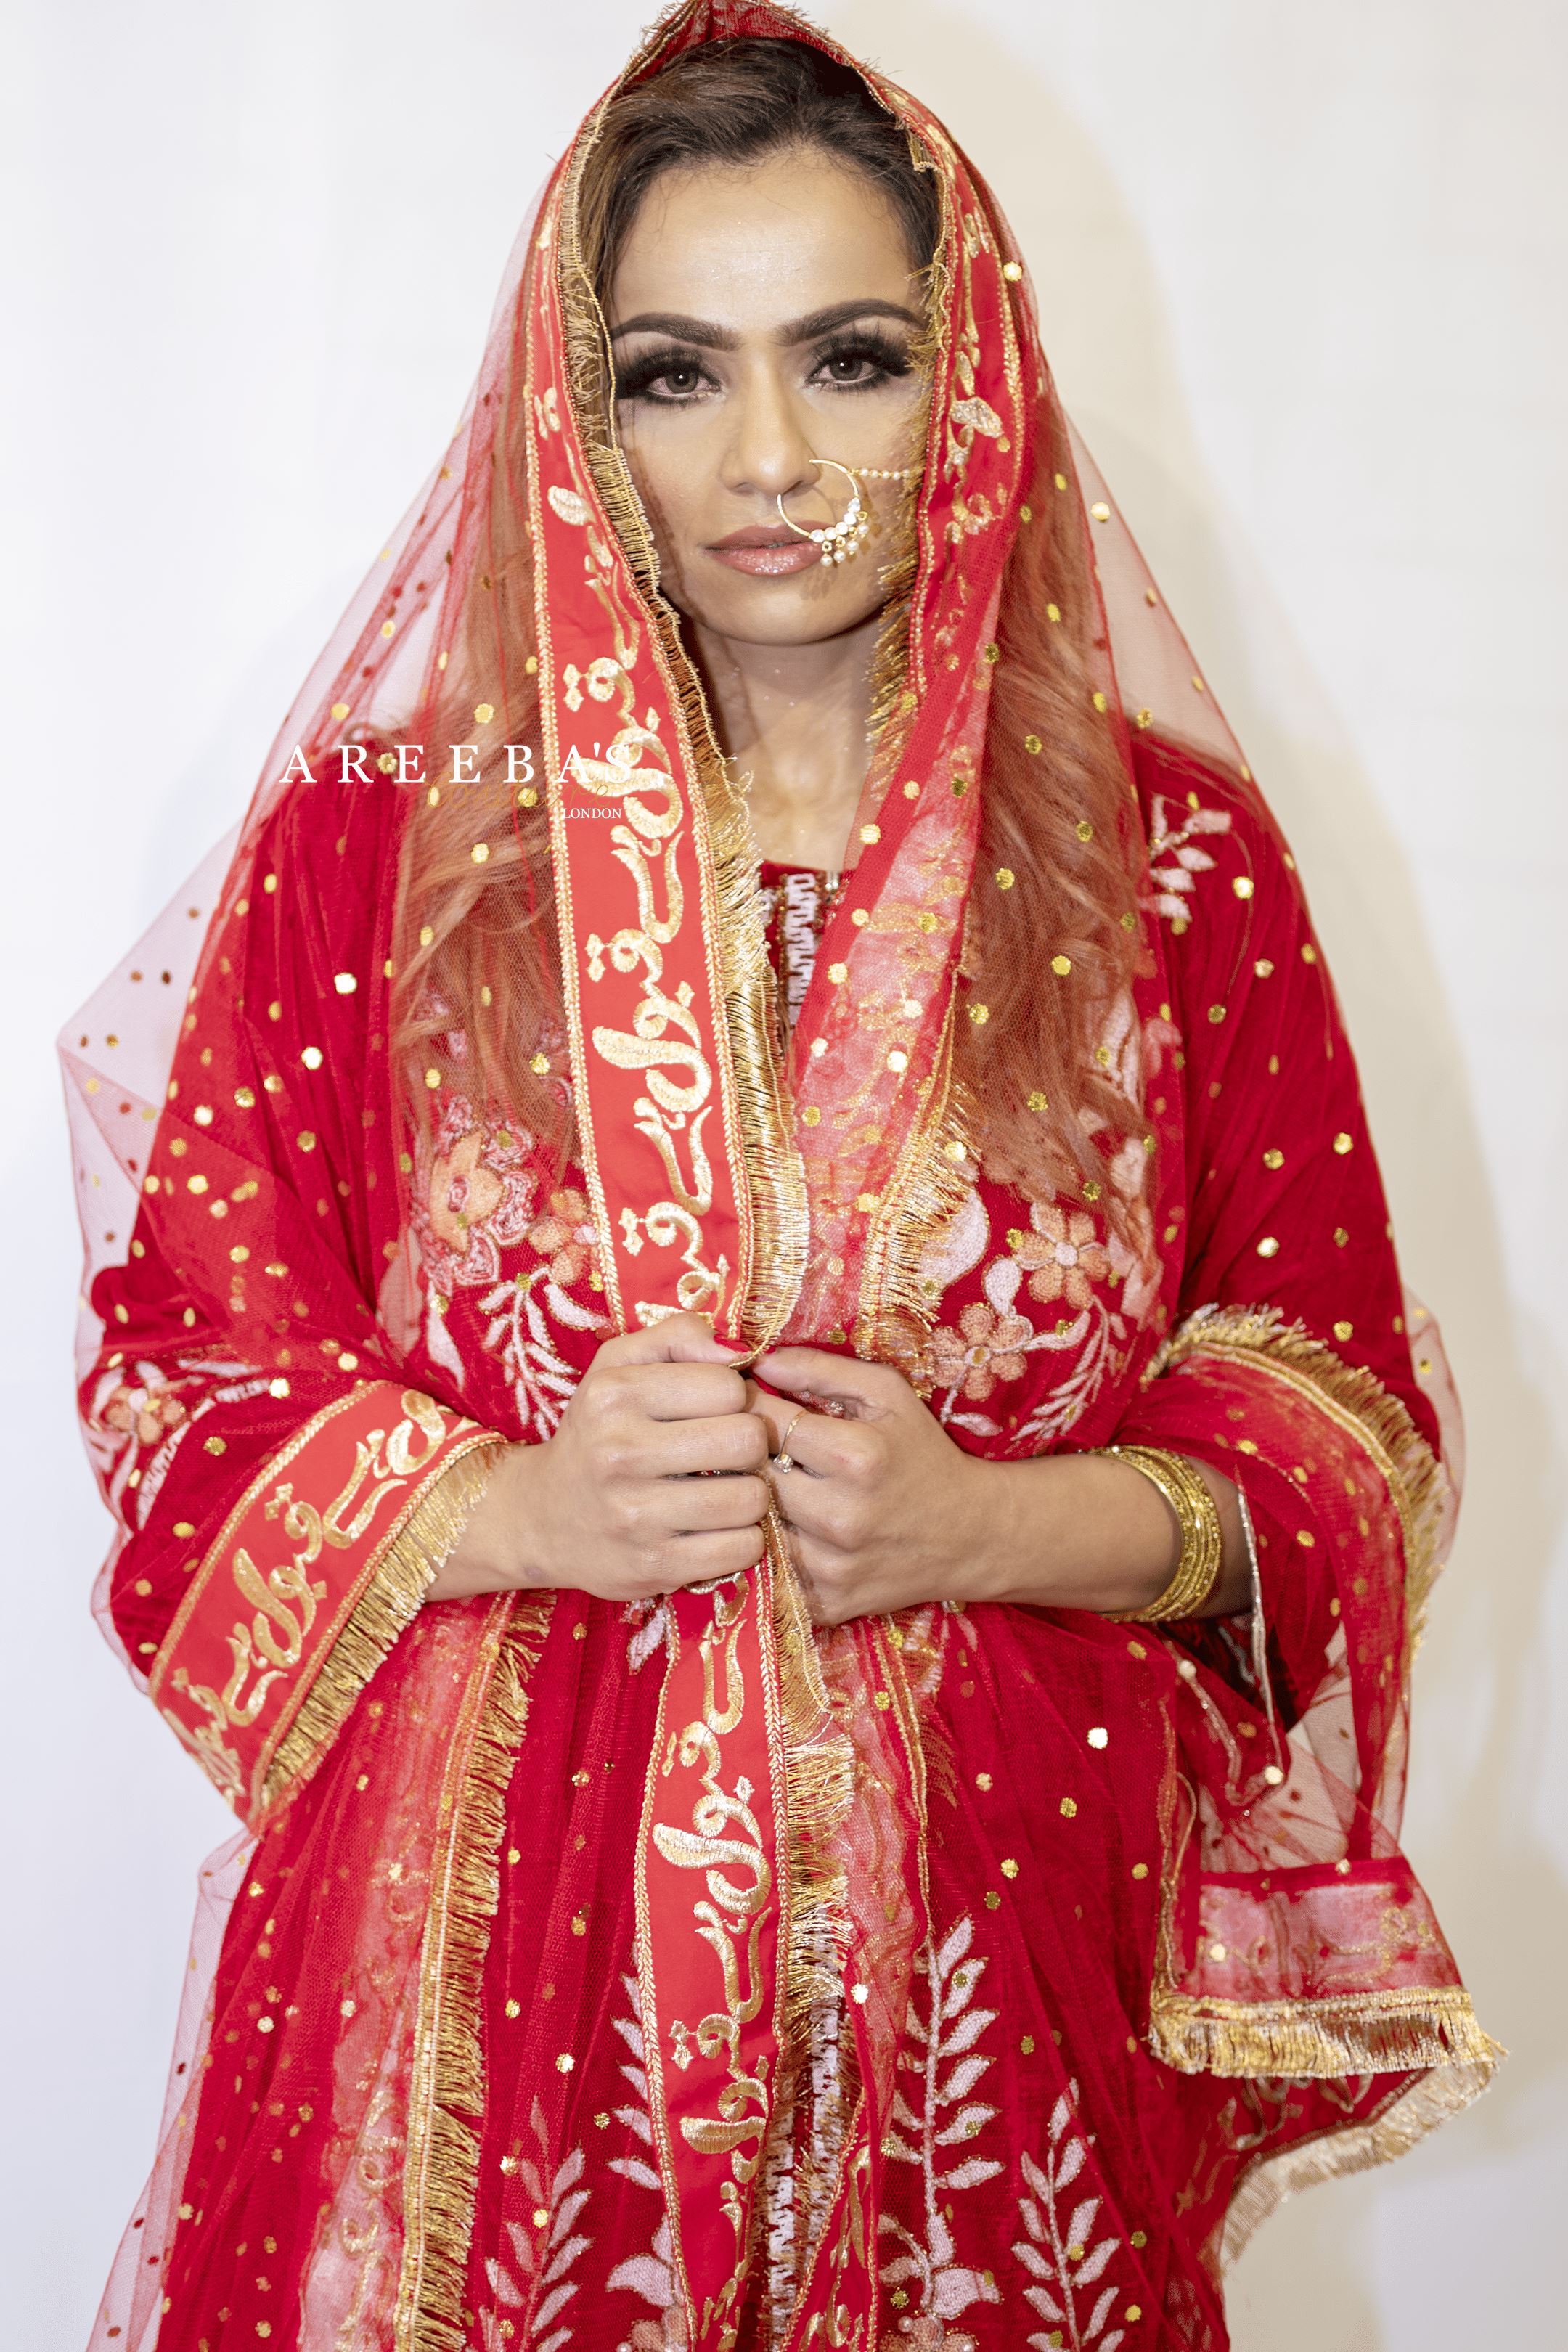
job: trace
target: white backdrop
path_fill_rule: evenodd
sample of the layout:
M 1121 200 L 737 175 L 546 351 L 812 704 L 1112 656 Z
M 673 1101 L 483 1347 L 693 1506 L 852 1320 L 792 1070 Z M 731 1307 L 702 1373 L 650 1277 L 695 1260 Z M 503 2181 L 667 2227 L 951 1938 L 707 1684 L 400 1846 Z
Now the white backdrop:
M 1472 1473 L 1462 1537 L 1421 1663 L 1408 1843 L 1510 2065 L 1489 2098 L 1392 2170 L 1314 2190 L 1265 2231 L 1234 2275 L 1238 2352 L 1447 2352 L 1560 2340 L 1562 2292 L 1547 2273 L 1564 2196 L 1565 1652 L 1564 1447 L 1565 802 L 1559 649 L 1568 630 L 1564 421 L 1568 19 L 1556 0 L 869 0 L 825 16 L 938 108 L 995 184 L 1033 261 L 1061 384 L 1293 838 L 1357 1041 L 1409 1276 L 1444 1320 L 1468 1412 Z M 22 715 L 5 787 L 4 1142 L 5 1591 L 5 2131 L 0 2343 L 75 2352 L 153 2148 L 198 1862 L 228 1818 L 100 1643 L 85 1603 L 106 1530 L 72 1430 L 68 1349 L 78 1255 L 51 1034 L 243 804 L 271 732 L 310 657 L 455 421 L 516 221 L 570 127 L 628 49 L 648 0 L 277 0 L 261 11 L 203 0 L 25 0 L 9 12 L 4 163 L 13 419 L 5 464 L 7 708 Z

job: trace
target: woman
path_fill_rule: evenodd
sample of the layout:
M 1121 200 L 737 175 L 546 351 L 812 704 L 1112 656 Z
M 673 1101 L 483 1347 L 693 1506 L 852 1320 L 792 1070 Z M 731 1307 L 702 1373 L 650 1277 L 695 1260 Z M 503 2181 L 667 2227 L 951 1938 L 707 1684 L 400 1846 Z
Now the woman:
M 174 912 L 69 1038 L 89 1244 L 89 1436 L 121 1527 L 106 1608 L 131 1664 L 251 1833 L 216 1870 L 163 2148 L 94 2338 L 142 2346 L 874 2347 L 1223 2346 L 1222 2263 L 1294 2185 L 1394 2154 L 1482 2087 L 1494 2058 L 1397 1841 L 1411 1650 L 1447 1530 L 1434 1337 L 1413 1347 L 1350 1055 L 1288 851 L 1050 387 L 1020 261 L 985 187 L 925 110 L 784 11 L 695 0 L 671 16 L 582 130 L 523 238 L 464 426 L 304 689 L 205 915 L 195 971 Z

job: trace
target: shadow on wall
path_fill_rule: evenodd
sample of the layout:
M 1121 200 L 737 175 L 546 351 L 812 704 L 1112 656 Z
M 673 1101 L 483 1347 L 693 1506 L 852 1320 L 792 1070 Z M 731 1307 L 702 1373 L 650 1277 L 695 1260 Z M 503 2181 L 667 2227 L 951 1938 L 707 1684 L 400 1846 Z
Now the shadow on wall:
M 1070 409 L 1076 381 L 1098 387 L 1098 401 L 1074 412 L 1221 698 L 1300 860 L 1356 1044 L 1407 1269 L 1443 1322 L 1467 1410 L 1469 1468 L 1464 1532 L 1421 1659 L 1415 1715 L 1413 1860 L 1435 1899 L 1488 2029 L 1512 2047 L 1513 2060 L 1484 2100 L 1393 2169 L 1319 2188 L 1260 2235 L 1232 2277 L 1230 2301 L 1237 2352 L 1387 2352 L 1391 2272 L 1415 2273 L 1445 2228 L 1463 2176 L 1527 2163 L 1552 2102 L 1542 2076 L 1565 2062 L 1558 2009 L 1535 1955 L 1561 1949 L 1568 1923 L 1568 1887 L 1528 1824 L 1542 1738 L 1537 1664 L 1550 1561 L 1563 1517 L 1549 1484 L 1552 1441 L 1548 1405 L 1530 1366 L 1549 1362 L 1545 1335 L 1510 1323 L 1498 1220 L 1466 1085 L 1464 1055 L 1407 860 L 1334 707 L 1209 481 L 1181 384 L 1164 301 L 1139 228 L 1105 162 L 1058 96 L 974 18 L 914 0 L 862 0 L 832 13 L 838 36 L 931 103 L 995 186 L 1034 271 L 1047 349 Z M 1465 1756 L 1438 1808 L 1422 1801 L 1451 1744 Z M 1465 2268 L 1487 2259 L 1474 2237 Z

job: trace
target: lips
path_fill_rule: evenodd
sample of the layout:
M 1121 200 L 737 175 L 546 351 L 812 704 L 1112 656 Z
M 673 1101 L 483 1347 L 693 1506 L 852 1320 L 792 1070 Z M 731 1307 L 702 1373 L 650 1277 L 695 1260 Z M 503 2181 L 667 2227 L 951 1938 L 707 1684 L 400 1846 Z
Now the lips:
M 783 524 L 750 526 L 710 545 L 708 552 L 728 567 L 758 577 L 782 577 L 796 573 L 821 562 L 819 545 L 797 535 Z

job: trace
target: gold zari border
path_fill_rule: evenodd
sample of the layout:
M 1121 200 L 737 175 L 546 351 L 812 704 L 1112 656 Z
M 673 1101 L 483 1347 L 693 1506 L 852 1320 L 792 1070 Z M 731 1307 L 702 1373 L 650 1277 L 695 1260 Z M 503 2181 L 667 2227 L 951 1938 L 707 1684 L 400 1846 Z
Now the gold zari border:
M 510 1593 L 492 1601 L 480 1654 L 464 1694 L 443 1779 L 431 1872 L 431 1899 L 422 1946 L 404 2178 L 404 2245 L 393 2331 L 395 2352 L 461 2352 L 468 2339 L 463 2307 L 477 2192 L 485 2093 L 480 2014 L 483 1976 L 493 1919 L 500 1906 L 499 1855 L 510 1780 L 527 1724 L 529 1682 L 548 1633 L 555 1599 L 552 1591 L 521 1599 Z
M 1367 1369 L 1348 1364 L 1299 1323 L 1287 1324 L 1278 1307 L 1203 1307 L 1186 1319 L 1152 1360 L 1144 1377 L 1144 1384 L 1196 1354 L 1255 1365 L 1307 1399 L 1363 1449 L 1382 1476 L 1400 1520 L 1405 1561 L 1406 1662 L 1418 1642 L 1426 1606 L 1442 1564 L 1437 1549 L 1447 1484 L 1447 1472 L 1399 1400 Z
M 1244 2172 L 1231 2198 L 1221 2237 L 1220 2263 L 1226 2270 L 1237 2260 L 1258 2228 L 1290 2197 L 1318 2182 L 1366 2170 L 1406 2154 L 1431 2131 L 1474 2102 L 1487 2089 L 1499 2059 L 1495 2056 L 1467 2064 L 1454 2063 L 1434 2068 L 1367 2120 L 1310 2138 L 1272 2157 L 1258 2158 Z
M 467 1444 L 446 1454 L 435 1480 L 388 1541 L 356 1603 L 319 1666 L 290 1725 L 270 1761 L 261 1787 L 261 1812 L 267 1817 L 311 1768 L 336 1734 L 360 1694 L 417 1612 L 428 1587 L 461 1538 L 466 1523 L 485 1488 L 503 1441 L 478 1432 Z
M 1495 2066 L 1503 2053 L 1477 2023 L 1468 1995 L 1461 1986 L 1394 1988 L 1314 2000 L 1280 2000 L 1251 2003 L 1173 1992 L 1156 1992 L 1151 2005 L 1149 2044 L 1154 2055 L 1178 2072 L 1228 2077 L 1331 2077 L 1465 2065 Z

